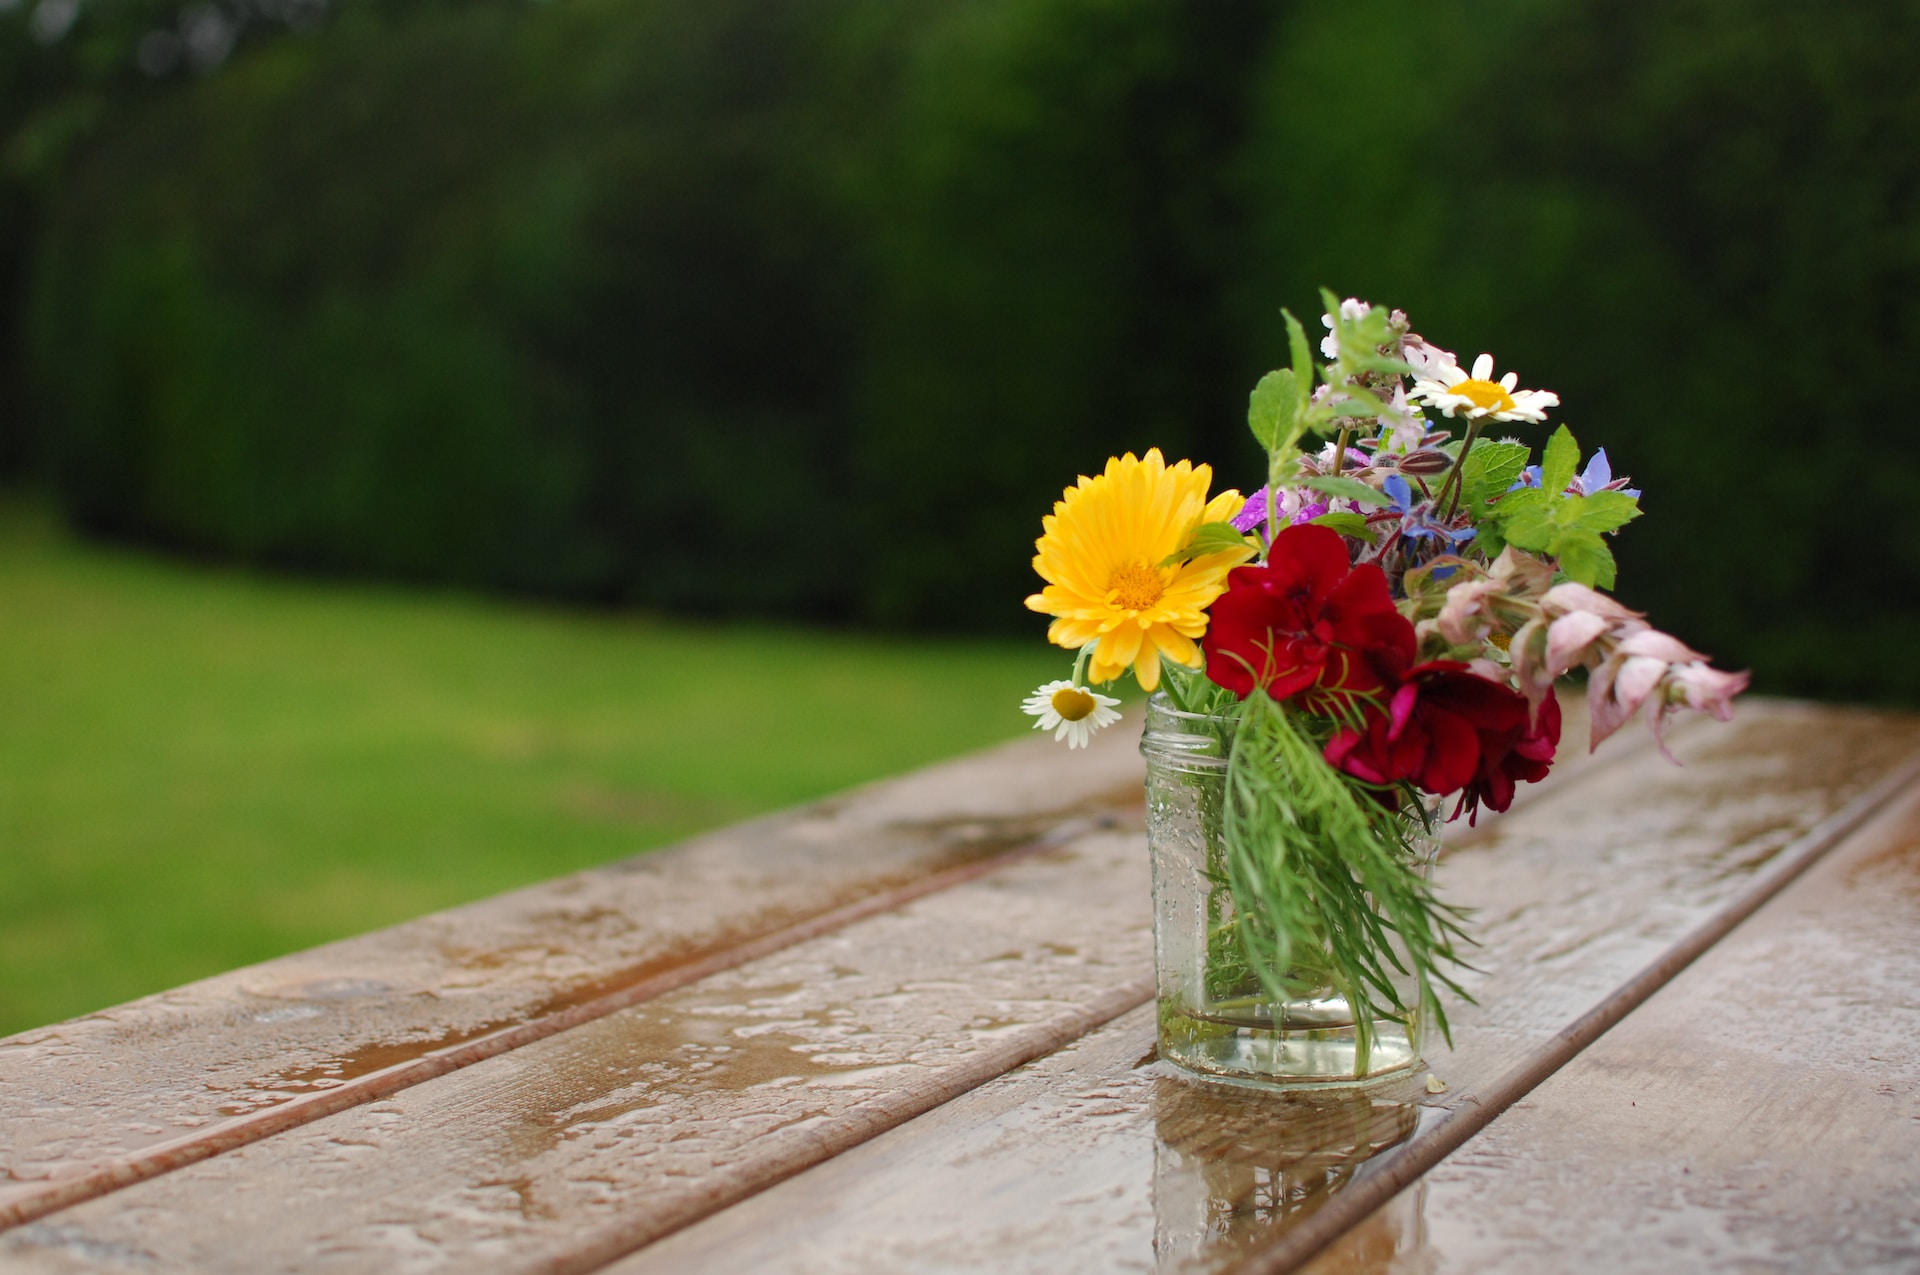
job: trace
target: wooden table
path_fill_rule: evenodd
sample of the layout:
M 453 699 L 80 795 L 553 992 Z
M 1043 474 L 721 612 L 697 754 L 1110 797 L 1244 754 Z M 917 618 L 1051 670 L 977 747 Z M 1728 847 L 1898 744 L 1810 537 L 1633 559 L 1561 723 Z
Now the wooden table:
M 1188 1083 L 1152 1060 L 1151 945 L 1138 755 L 1124 727 L 1077 754 L 1035 738 L 690 843 L 0 1040 L 0 1271 L 1060 1271 L 1159 1270 L 1468 1271 L 1920 1271 L 1920 718 L 1754 700 L 1731 727 L 1693 722 L 1674 737 L 1684 768 L 1660 761 L 1638 728 L 1563 766 L 1505 816 L 1451 840 L 1438 872 L 1443 896 L 1476 909 L 1475 1005 L 1455 1009 L 1456 1049 L 1437 1048 L 1416 1077 L 1361 1093 L 1285 1097 Z

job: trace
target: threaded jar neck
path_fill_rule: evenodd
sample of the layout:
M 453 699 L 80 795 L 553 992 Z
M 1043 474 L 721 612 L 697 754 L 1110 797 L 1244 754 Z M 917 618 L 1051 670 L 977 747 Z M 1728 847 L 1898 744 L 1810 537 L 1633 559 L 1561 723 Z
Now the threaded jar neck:
M 1174 707 L 1165 693 L 1156 693 L 1148 702 L 1140 750 L 1151 765 L 1191 773 L 1207 773 L 1226 770 L 1237 719 L 1184 712 Z

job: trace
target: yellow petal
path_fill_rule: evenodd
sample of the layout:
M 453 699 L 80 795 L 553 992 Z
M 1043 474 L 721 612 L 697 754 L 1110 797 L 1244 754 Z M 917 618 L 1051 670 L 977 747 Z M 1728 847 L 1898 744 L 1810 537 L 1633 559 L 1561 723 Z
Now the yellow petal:
M 1160 679 L 1160 660 L 1158 650 L 1150 645 L 1140 652 L 1134 664 L 1135 676 L 1142 689 L 1150 693 L 1157 690 Z

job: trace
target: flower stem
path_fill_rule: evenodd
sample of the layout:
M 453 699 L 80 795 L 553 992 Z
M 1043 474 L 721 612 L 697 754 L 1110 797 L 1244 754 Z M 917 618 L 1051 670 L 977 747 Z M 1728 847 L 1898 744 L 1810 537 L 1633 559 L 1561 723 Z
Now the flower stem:
M 1464 462 L 1482 427 L 1483 418 L 1474 418 L 1470 423 L 1461 448 L 1435 502 L 1437 508 L 1441 499 L 1452 496 L 1442 517 L 1451 518 L 1457 505 L 1462 483 L 1461 476 Z

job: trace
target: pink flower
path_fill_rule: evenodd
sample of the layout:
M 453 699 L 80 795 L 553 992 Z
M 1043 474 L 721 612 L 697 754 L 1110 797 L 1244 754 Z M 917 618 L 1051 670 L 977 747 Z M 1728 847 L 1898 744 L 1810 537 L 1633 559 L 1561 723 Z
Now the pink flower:
M 1705 663 L 1705 657 L 1677 639 L 1648 625 L 1641 614 L 1590 587 L 1570 582 L 1549 588 L 1540 599 L 1540 615 L 1516 633 L 1510 648 L 1516 682 L 1536 705 L 1556 679 L 1579 665 L 1589 668 L 1588 697 L 1593 748 L 1622 726 L 1650 699 L 1656 706 L 1648 721 L 1662 753 L 1672 760 L 1662 737 L 1666 720 L 1679 706 L 1710 712 L 1721 720 L 1731 719 L 1731 699 L 1749 684 L 1748 674 L 1716 671 Z
M 1631 718 L 1651 697 L 1657 708 L 1648 721 L 1662 754 L 1674 761 L 1661 734 L 1673 705 L 1693 695 L 1723 720 L 1731 719 L 1730 697 L 1746 687 L 1749 675 L 1720 673 L 1704 664 L 1705 657 L 1672 636 L 1636 623 L 1635 630 L 1618 639 L 1589 676 L 1588 697 L 1594 747 Z M 1683 680 L 1678 700 L 1672 698 L 1664 688 Z
M 1667 680 L 1663 710 L 1679 706 L 1707 712 L 1723 723 L 1732 719 L 1732 697 L 1744 691 L 1750 683 L 1750 674 L 1745 672 L 1731 673 L 1716 670 L 1701 661 L 1695 661 L 1672 670 Z
M 1456 646 L 1469 646 L 1486 638 L 1492 627 L 1485 604 L 1505 591 L 1504 582 L 1487 578 L 1460 582 L 1448 590 L 1442 607 L 1434 622 L 1435 627 L 1445 640 Z

